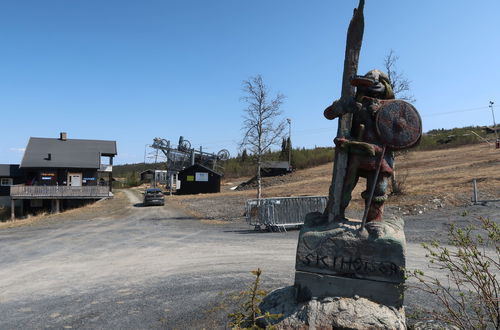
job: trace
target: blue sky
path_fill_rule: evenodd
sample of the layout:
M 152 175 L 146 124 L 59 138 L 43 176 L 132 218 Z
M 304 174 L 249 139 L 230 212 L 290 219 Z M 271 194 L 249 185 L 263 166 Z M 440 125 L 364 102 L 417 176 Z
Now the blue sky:
M 273 91 L 285 94 L 287 98 L 282 108 L 285 117 L 292 119 L 292 141 L 295 147 L 331 146 L 338 122 L 323 119 L 322 110 L 339 96 L 347 26 L 357 1 L 239 0 L 130 1 L 126 0 L 48 0 L 40 1 L 2 0 L 0 5 L 0 106 L 2 117 L 2 138 L 0 142 L 0 163 L 18 163 L 29 137 L 56 137 L 65 130 L 70 138 L 118 140 L 118 163 L 143 162 L 145 144 L 151 143 L 154 136 L 169 139 L 176 143 L 181 134 L 194 145 L 215 152 L 224 147 L 235 153 L 240 139 L 243 108 L 241 82 L 259 73 Z M 424 130 L 492 124 L 489 100 L 497 102 L 496 118 L 500 122 L 500 39 L 500 2 L 496 0 L 414 1 L 365 0 L 365 33 L 360 62 L 360 73 L 382 66 L 384 56 L 392 49 L 399 55 L 398 67 L 412 82 L 412 91 L 417 100 L 415 104 L 424 121 Z

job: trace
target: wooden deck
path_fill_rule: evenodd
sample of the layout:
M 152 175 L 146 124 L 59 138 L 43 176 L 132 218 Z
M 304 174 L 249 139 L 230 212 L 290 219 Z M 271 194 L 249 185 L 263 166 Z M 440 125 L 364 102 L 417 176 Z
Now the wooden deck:
M 82 186 L 78 187 L 70 186 L 35 186 L 15 185 L 10 187 L 10 195 L 12 199 L 97 199 L 111 197 L 112 194 L 107 186 Z

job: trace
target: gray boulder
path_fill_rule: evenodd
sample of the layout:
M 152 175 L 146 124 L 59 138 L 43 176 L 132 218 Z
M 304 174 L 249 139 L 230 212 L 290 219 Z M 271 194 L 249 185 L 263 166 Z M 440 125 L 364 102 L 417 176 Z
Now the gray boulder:
M 405 316 L 403 307 L 399 308 L 389 307 L 376 303 L 364 298 L 356 297 L 352 298 L 338 297 L 328 297 L 320 299 L 314 298 L 308 301 L 300 303 L 296 301 L 296 289 L 292 286 L 274 290 L 264 299 L 260 306 L 262 311 L 274 314 L 283 314 L 279 319 L 271 321 L 276 329 L 340 329 L 344 330 L 351 329 L 406 329 Z

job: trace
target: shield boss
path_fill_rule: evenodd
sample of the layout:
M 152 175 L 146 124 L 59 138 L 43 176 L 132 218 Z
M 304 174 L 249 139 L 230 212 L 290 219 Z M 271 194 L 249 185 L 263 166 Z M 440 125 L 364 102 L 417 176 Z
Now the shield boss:
M 419 143 L 422 133 L 422 124 L 420 116 L 418 112 L 414 106 L 402 100 L 388 100 L 381 102 L 381 106 L 377 112 L 376 119 L 376 128 L 380 139 L 387 147 L 393 150 L 400 150 L 412 147 Z

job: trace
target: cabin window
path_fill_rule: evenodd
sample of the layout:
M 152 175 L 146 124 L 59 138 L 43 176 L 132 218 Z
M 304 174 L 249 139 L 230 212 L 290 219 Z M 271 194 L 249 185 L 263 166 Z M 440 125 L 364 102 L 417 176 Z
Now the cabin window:
M 208 179 L 208 173 L 202 172 L 195 172 L 195 175 L 196 181 L 206 182 L 210 181 Z
M 1 178 L 0 181 L 0 186 L 12 186 L 13 184 L 13 179 L 11 178 Z

